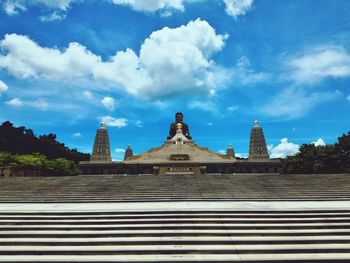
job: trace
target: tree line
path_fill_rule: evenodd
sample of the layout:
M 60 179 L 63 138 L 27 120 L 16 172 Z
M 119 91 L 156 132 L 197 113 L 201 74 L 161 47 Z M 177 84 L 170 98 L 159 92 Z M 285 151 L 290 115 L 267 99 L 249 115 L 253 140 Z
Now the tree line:
M 56 139 L 56 135 L 51 133 L 46 135 L 41 135 L 37 137 L 32 130 L 27 128 L 23 126 L 19 127 L 14 127 L 12 123 L 6 120 L 0 127 L 0 151 L 15 154 L 28 154 L 39 153 L 46 156 L 50 160 L 59 158 L 63 158 L 72 161 L 77 164 L 81 161 L 86 161 L 90 159 L 90 154 L 82 153 L 77 151 L 77 149 L 70 149 L 62 143 L 58 142 Z
M 303 144 L 300 148 L 298 153 L 294 156 L 290 156 L 282 160 L 284 167 L 284 172 L 288 173 L 350 173 L 350 131 L 347 135 L 343 134 L 338 140 L 335 144 L 333 144 L 322 146 L 316 146 L 313 144 Z
M 49 160 L 46 156 L 39 154 L 13 154 L 5 152 L 0 152 L 0 177 L 5 175 L 10 176 L 72 176 L 77 175 L 81 172 L 79 170 L 73 161 L 62 158 L 57 158 Z
M 76 165 L 81 161 L 86 161 L 90 159 L 90 154 L 83 153 L 79 152 L 75 149 L 70 149 L 56 140 L 56 135 L 52 133 L 45 135 L 36 136 L 31 129 L 27 129 L 25 126 L 18 127 L 14 127 L 12 123 L 6 120 L 0 127 L 0 176 L 8 175 L 11 176 L 23 175 L 28 176 L 59 176 L 78 175 L 80 172 Z

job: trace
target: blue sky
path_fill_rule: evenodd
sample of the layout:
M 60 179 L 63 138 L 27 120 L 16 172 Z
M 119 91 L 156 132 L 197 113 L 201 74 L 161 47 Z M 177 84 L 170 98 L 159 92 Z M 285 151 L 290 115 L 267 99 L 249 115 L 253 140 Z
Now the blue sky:
M 164 142 L 175 113 L 181 110 L 196 143 L 216 151 L 224 151 L 231 142 L 236 153 L 246 157 L 248 151 L 249 135 L 254 119 L 260 120 L 272 157 L 280 157 L 296 153 L 300 144 L 314 142 L 318 145 L 334 143 L 339 135 L 350 131 L 350 1 L 344 0 L 269 0 L 37 0 L 0 0 L 0 122 L 9 120 L 16 125 L 32 128 L 36 134 L 56 133 L 59 141 L 85 152 L 90 152 L 95 134 L 101 120 L 105 122 L 109 131 L 114 160 L 122 159 L 124 150 L 130 143 L 135 153 L 141 153 Z

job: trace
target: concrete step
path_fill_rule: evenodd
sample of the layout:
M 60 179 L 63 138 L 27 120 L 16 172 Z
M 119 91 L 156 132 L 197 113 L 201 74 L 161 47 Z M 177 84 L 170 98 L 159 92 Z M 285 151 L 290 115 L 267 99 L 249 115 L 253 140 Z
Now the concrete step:
M 274 253 L 252 254 L 239 254 L 233 253 L 231 254 L 172 254 L 162 255 L 156 254 L 150 255 L 146 254 L 128 255 L 29 255 L 14 255 L 0 256 L 0 262 L 46 262 L 185 262 L 189 263 L 202 261 L 203 262 L 245 262 L 264 263 L 271 262 L 278 263 L 307 262 L 311 263 L 318 262 L 333 262 L 331 263 L 342 262 L 344 263 L 349 262 L 349 253 L 298 253 L 300 254 L 281 253 L 277 255 Z
M 227 211 L 146 211 L 72 212 L 13 212 L 1 211 L 0 216 L 0 262 L 166 262 L 193 262 L 197 261 L 218 262 L 350 262 L 350 210 L 295 210 L 258 211 L 260 210 L 240 211 L 231 210 Z
M 295 200 L 324 200 L 343 199 L 350 200 L 350 175 L 345 174 L 341 175 L 330 174 L 326 175 L 265 175 L 242 174 L 238 175 L 215 175 L 193 176 L 91 176 L 65 177 L 22 177 L 0 178 L 0 202 L 13 202 L 24 201 L 28 202 L 81 201 L 122 201 L 179 200 Z

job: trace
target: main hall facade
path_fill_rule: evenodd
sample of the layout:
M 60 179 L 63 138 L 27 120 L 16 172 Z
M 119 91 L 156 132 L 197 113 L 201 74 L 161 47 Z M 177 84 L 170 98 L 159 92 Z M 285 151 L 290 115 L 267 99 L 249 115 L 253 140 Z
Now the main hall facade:
M 249 146 L 249 157 L 246 159 L 236 158 L 232 145 L 229 145 L 225 154 L 216 153 L 207 148 L 196 145 L 190 136 L 182 130 L 187 130 L 187 125 L 181 122 L 174 123 L 170 130 L 170 134 L 164 144 L 158 147 L 153 148 L 142 154 L 134 155 L 130 145 L 128 147 L 125 152 L 125 156 L 123 161 L 112 161 L 111 157 L 109 137 L 108 132 L 103 123 L 97 131 L 90 161 L 86 162 L 80 162 L 80 168 L 83 174 L 135 174 L 140 175 L 144 174 L 161 175 L 191 175 L 214 174 L 255 173 L 280 173 L 282 168 L 280 159 L 270 159 L 267 150 L 265 138 L 262 129 L 256 120 L 251 131 Z

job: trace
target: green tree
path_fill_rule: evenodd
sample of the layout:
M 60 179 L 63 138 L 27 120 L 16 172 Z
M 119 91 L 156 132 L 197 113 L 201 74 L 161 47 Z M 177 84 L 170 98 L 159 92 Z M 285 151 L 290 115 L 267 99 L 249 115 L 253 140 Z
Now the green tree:
M 349 133 L 338 138 L 338 142 L 333 145 L 317 146 L 313 144 L 304 144 L 299 148 L 299 153 L 294 156 L 287 157 L 287 158 L 282 160 L 284 167 L 284 171 L 287 173 L 331 173 L 350 172 L 350 131 Z
M 14 154 L 28 154 L 39 153 L 45 155 L 48 159 L 63 158 L 74 161 L 75 163 L 79 163 L 79 161 L 84 161 L 89 160 L 90 156 L 89 154 L 81 153 L 74 149 L 70 149 L 63 144 L 57 141 L 55 134 L 51 133 L 47 135 L 42 135 L 38 137 L 34 134 L 32 130 L 22 126 L 20 127 L 14 127 L 12 123 L 6 120 L 0 127 L 0 151 L 8 152 Z
M 17 162 L 16 158 L 12 154 L 4 152 L 0 152 L 0 176 L 3 176 L 6 169 L 7 171 L 8 169 L 9 173 L 10 173 L 12 169 L 16 167 L 17 166 Z
M 349 131 L 347 135 L 343 134 L 342 136 L 338 138 L 338 142 L 335 145 L 335 149 L 338 156 L 339 166 L 343 168 L 341 169 L 345 172 L 350 172 L 350 133 Z
M 44 156 L 39 154 L 26 154 L 22 155 L 16 155 L 17 163 L 17 165 L 15 169 L 18 171 L 23 171 L 29 173 L 34 173 L 34 175 L 40 175 L 44 168 L 46 160 L 48 159 Z
M 47 160 L 45 166 L 47 175 L 58 176 L 72 176 L 79 175 L 80 171 L 79 170 L 76 166 L 73 161 L 67 160 L 63 158 L 58 158 L 51 160 Z

